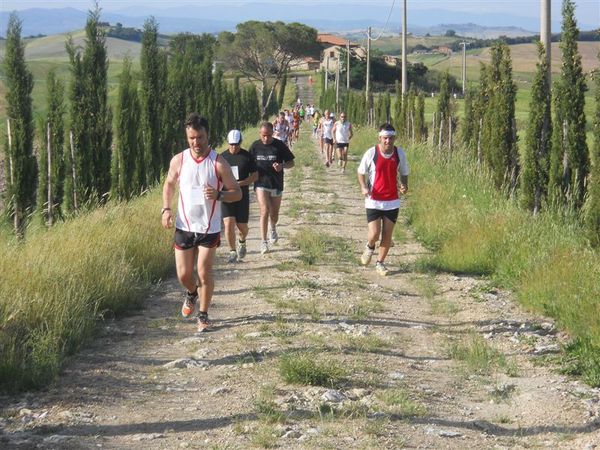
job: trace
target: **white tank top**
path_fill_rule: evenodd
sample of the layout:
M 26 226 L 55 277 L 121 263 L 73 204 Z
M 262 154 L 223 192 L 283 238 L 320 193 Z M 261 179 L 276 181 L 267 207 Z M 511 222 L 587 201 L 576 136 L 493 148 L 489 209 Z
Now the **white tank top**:
M 288 126 L 285 122 L 281 123 L 277 121 L 274 126 L 274 137 L 285 142 L 286 141 L 287 141 L 288 130 Z
M 217 174 L 216 162 L 218 155 L 212 148 L 208 155 L 201 159 L 197 160 L 192 156 L 192 152 L 189 148 L 181 153 L 181 163 L 179 177 L 179 193 L 178 210 L 176 220 L 176 228 L 184 231 L 207 234 L 221 232 L 221 206 L 219 201 L 205 199 L 203 190 L 205 185 L 209 185 L 220 191 L 222 187 L 222 183 Z
M 327 119 L 329 120 L 324 119 L 322 123 L 323 136 L 324 138 L 333 139 L 332 131 L 334 122 L 333 119 Z
M 336 134 L 335 138 L 337 143 L 349 143 L 350 133 L 350 122 L 347 121 L 343 123 L 339 120 L 336 124 Z

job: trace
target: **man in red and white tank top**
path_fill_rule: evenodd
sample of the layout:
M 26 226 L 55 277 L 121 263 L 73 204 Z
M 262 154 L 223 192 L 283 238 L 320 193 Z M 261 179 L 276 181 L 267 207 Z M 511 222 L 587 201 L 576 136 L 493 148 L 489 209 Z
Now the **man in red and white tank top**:
M 182 315 L 187 318 L 193 314 L 199 295 L 200 301 L 197 320 L 198 332 L 209 330 L 208 312 L 214 289 L 214 280 L 212 270 L 216 249 L 220 243 L 221 219 L 221 202 L 235 202 L 241 199 L 242 193 L 229 164 L 213 150 L 209 147 L 208 138 L 209 125 L 207 119 L 191 112 L 185 124 L 185 129 L 189 148 L 175 155 L 171 160 L 167 176 L 163 188 L 161 218 L 163 227 L 167 229 L 173 227 L 172 202 L 175 191 L 179 190 L 178 204 L 175 226 L 174 248 L 177 273 L 179 281 L 187 290 L 182 309 Z M 194 262 L 197 262 L 197 282 L 194 273 Z
M 385 124 L 380 127 L 379 136 L 379 144 L 369 149 L 363 156 L 357 171 L 358 179 L 365 202 L 368 225 L 368 237 L 365 249 L 361 257 L 362 265 L 368 265 L 374 252 L 376 242 L 380 239 L 379 251 L 375 269 L 382 275 L 387 275 L 388 271 L 384 263 L 390 247 L 394 227 L 398 216 L 400 204 L 400 196 L 408 191 L 408 181 L 409 169 L 404 151 L 394 146 L 395 136 L 395 130 L 391 124 Z

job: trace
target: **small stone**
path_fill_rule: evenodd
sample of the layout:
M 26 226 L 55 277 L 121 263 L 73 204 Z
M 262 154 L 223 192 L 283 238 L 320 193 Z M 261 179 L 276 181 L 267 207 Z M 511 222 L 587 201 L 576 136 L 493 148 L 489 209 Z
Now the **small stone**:
M 132 437 L 132 440 L 137 441 L 153 440 L 166 437 L 165 436 L 165 435 L 161 433 L 151 433 L 147 434 L 137 434 Z
M 49 444 L 58 444 L 67 440 L 73 438 L 73 436 L 61 435 L 52 435 L 43 439 L 43 442 Z
M 388 373 L 388 377 L 391 379 L 396 380 L 401 380 L 405 378 L 405 375 L 399 372 L 393 372 L 389 374 Z
M 450 430 L 440 430 L 438 434 L 442 437 L 447 437 L 451 438 L 460 437 L 462 436 L 462 434 L 458 432 Z
M 560 351 L 560 346 L 557 344 L 551 344 L 547 345 L 536 345 L 535 349 L 534 349 L 533 353 L 537 355 L 542 355 L 555 353 L 559 353 Z
M 171 369 L 178 369 L 202 367 L 207 367 L 211 364 L 208 361 L 191 358 L 182 358 L 170 362 L 163 365 L 164 368 Z
M 302 437 L 302 433 L 301 433 L 297 430 L 288 430 L 283 436 L 283 438 L 290 439 L 299 439 Z
M 258 338 L 262 336 L 262 333 L 260 332 L 252 332 L 244 335 L 245 338 Z
M 210 393 L 212 395 L 217 395 L 224 394 L 230 392 L 230 389 L 227 387 L 221 386 L 223 387 L 218 387 L 211 390 Z
M 343 402 L 346 398 L 344 394 L 343 394 L 339 391 L 331 389 L 329 389 L 321 396 L 321 400 L 328 402 L 335 403 L 339 403 Z

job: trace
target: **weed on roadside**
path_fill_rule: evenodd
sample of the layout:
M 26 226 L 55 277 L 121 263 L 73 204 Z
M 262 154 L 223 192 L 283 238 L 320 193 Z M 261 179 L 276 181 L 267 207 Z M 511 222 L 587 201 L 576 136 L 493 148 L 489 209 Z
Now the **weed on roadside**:
M 505 364 L 504 356 L 498 351 L 493 348 L 480 336 L 474 333 L 470 333 L 458 342 L 452 343 L 449 350 L 449 356 L 453 359 L 460 361 L 468 372 L 482 374 L 488 374 L 495 368 Z
M 335 388 L 344 380 L 347 375 L 346 371 L 337 361 L 330 359 L 327 360 L 318 358 L 314 353 L 293 353 L 284 355 L 279 359 L 279 372 L 286 383 L 329 387 L 330 388 Z
M 406 390 L 402 388 L 396 388 L 379 391 L 375 396 L 383 403 L 383 407 L 386 413 L 403 417 L 413 417 L 424 416 L 426 413 L 426 408 L 412 400 Z

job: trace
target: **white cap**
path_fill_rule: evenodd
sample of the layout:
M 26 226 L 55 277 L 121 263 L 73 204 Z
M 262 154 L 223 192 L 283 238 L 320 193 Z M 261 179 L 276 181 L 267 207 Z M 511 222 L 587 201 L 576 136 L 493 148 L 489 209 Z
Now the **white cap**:
M 240 145 L 242 139 L 241 131 L 233 129 L 235 130 L 231 130 L 228 134 L 227 139 L 228 144 Z

